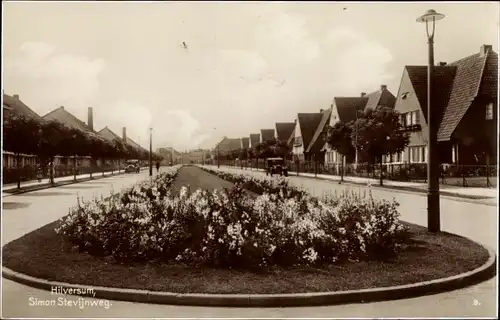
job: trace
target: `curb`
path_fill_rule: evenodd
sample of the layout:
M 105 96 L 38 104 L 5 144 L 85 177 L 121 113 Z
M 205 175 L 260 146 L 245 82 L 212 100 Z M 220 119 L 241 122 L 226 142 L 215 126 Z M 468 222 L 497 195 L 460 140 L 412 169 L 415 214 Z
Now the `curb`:
M 245 307 L 281 307 L 331 305 L 353 303 L 361 303 L 403 299 L 459 289 L 490 279 L 496 275 L 496 255 L 494 251 L 483 246 L 489 253 L 489 258 L 485 264 L 471 271 L 450 277 L 412 284 L 388 287 L 332 292 L 281 294 L 187 294 L 104 287 L 97 287 L 49 281 L 29 276 L 3 267 L 2 274 L 4 278 L 32 287 L 49 291 L 62 288 L 67 289 L 92 288 L 96 298 L 101 299 L 147 303 L 192 306 Z
M 118 173 L 106 174 L 102 177 L 102 173 L 92 177 L 85 178 L 74 180 L 70 180 L 61 182 L 57 182 L 51 185 L 49 184 L 45 184 L 37 186 L 23 190 L 22 187 L 19 191 L 9 192 L 9 190 L 6 191 L 2 189 L 2 198 L 31 192 L 43 190 L 53 188 L 69 185 L 76 184 L 82 182 L 92 181 L 116 176 L 125 174 L 125 172 L 120 172 Z M 10 190 L 17 190 L 15 188 Z

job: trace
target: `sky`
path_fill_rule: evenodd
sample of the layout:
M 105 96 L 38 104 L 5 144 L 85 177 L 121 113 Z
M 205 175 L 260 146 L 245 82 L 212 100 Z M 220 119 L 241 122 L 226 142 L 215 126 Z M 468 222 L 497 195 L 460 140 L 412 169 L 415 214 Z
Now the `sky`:
M 237 2 L 10 2 L 3 2 L 2 33 L 3 37 L 2 70 L 4 94 L 18 94 L 21 100 L 41 116 L 61 106 L 86 122 L 88 106 L 93 108 L 95 130 L 106 126 L 121 136 L 122 127 L 127 127 L 127 135 L 143 146 L 148 146 L 148 128 L 153 127 L 153 148 L 170 146 L 180 150 L 211 148 L 223 137 L 240 138 L 267 128 L 274 128 L 276 122 L 293 122 L 298 112 L 318 112 L 329 107 L 334 96 L 359 96 L 361 92 L 374 92 L 383 84 L 396 96 L 404 65 L 427 65 L 427 40 L 424 25 L 415 20 L 431 7 L 447 17 L 436 23 L 435 40 L 435 62 L 451 62 L 478 52 L 482 44 L 491 44 L 498 53 L 499 5 L 495 2 L 451 3 L 419 3 Z

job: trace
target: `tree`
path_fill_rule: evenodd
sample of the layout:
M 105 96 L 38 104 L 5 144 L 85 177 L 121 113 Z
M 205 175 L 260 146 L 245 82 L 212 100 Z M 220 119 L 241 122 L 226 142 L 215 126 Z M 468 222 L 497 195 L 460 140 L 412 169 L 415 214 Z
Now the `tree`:
M 46 160 L 53 165 L 49 169 L 49 173 L 50 181 L 53 185 L 54 181 L 53 168 L 54 160 L 55 156 L 59 155 L 65 152 L 64 147 L 64 141 L 67 137 L 69 132 L 68 128 L 58 121 L 53 120 L 51 121 L 45 122 L 41 125 L 41 129 L 40 146 L 38 154 L 42 159 Z
M 273 150 L 274 156 L 279 157 L 286 159 L 286 157 L 290 155 L 291 151 L 291 149 L 287 141 L 279 140 L 273 145 Z
M 347 158 L 352 158 L 355 153 L 355 148 L 351 137 L 352 133 L 353 123 L 351 122 L 347 123 L 340 121 L 335 123 L 332 127 L 329 126 L 327 130 L 327 134 L 325 138 L 325 142 L 335 151 L 342 156 L 341 167 L 341 183 L 344 178 L 344 163 Z
M 86 133 L 76 128 L 67 128 L 67 134 L 61 141 L 61 150 L 60 155 L 69 156 L 73 156 L 73 170 L 74 180 L 76 180 L 77 170 L 76 165 L 78 156 L 84 155 L 85 147 L 88 143 Z
M 126 157 L 127 155 L 127 148 L 125 144 L 122 139 L 115 138 L 113 141 L 114 149 L 116 152 L 116 157 L 118 160 L 118 170 L 120 170 L 120 165 L 121 159 Z
M 374 109 L 369 108 L 359 116 L 355 123 L 355 130 L 351 134 L 351 138 L 354 138 L 354 135 L 357 134 L 357 148 L 361 150 L 371 157 L 374 163 L 378 160 L 380 165 L 380 185 L 383 185 L 383 156 L 389 156 L 403 151 L 409 142 L 409 133 L 404 131 L 399 119 L 399 113 L 393 109 L 383 106 L 379 106 Z
M 36 154 L 39 148 L 40 132 L 40 122 L 30 117 L 9 112 L 4 114 L 3 125 L 3 149 L 14 153 L 16 157 L 17 183 L 17 188 L 20 188 L 21 178 L 22 180 L 20 164 L 20 154 Z

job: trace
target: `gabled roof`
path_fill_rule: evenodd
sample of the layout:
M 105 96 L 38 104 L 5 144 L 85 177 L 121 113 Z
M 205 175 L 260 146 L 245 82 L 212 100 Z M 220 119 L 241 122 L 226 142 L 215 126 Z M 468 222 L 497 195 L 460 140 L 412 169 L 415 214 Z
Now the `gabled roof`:
M 126 138 L 126 142 L 131 146 L 140 150 L 147 150 L 141 146 L 133 140 L 131 138 L 127 137 Z
M 297 123 L 300 127 L 300 131 L 302 136 L 302 140 L 304 151 L 306 151 L 321 120 L 323 116 L 323 113 L 299 113 L 297 119 Z
M 295 123 L 293 122 L 288 122 L 286 123 L 276 123 L 276 129 L 277 139 L 281 141 L 288 141 L 289 138 L 291 134 L 295 127 Z
M 3 105 L 9 107 L 9 111 L 10 111 L 17 114 L 21 114 L 25 116 L 31 117 L 38 120 L 42 120 L 42 117 L 35 112 L 26 105 L 18 98 L 10 96 L 6 94 L 3 94 Z
M 456 70 L 456 66 L 435 66 L 434 71 L 434 75 L 433 92 L 435 100 L 432 107 L 435 110 L 433 114 L 438 117 L 437 123 L 440 123 L 443 113 L 447 106 Z M 422 113 L 426 122 L 427 122 L 427 72 L 428 66 L 405 66 L 408 76 L 420 105 Z
M 385 88 L 381 88 L 380 90 L 376 91 L 375 91 L 364 96 L 365 97 L 369 99 L 366 103 L 365 109 L 369 108 L 374 109 L 378 106 L 381 105 L 391 108 L 394 108 L 396 100 L 396 98 L 390 91 Z
M 110 141 L 114 141 L 115 139 L 122 140 L 122 138 L 120 137 L 111 130 L 106 126 L 98 132 L 98 136 L 99 135 L 106 139 Z
M 323 138 L 325 133 L 325 129 L 327 128 L 327 124 L 329 124 L 332 111 L 330 108 L 328 109 L 323 111 L 322 113 L 322 117 L 316 130 L 310 142 L 306 152 L 317 152 L 321 150 L 325 143 Z
M 290 134 L 289 139 L 288 137 L 287 142 L 289 146 L 289 147 L 293 147 L 294 142 L 295 134 L 296 123 L 294 121 L 294 126 L 292 132 Z
M 492 100 L 496 100 L 498 88 L 497 80 L 494 80 L 498 72 L 498 55 L 490 50 L 483 55 L 477 53 L 449 64 L 457 67 L 447 107 L 444 112 L 438 134 L 438 141 L 445 141 L 450 140 L 451 136 L 471 105 L 475 98 L 480 94 L 489 95 Z
M 274 140 L 273 139 L 275 134 L 274 129 L 261 129 L 261 135 L 262 141 Z
M 260 142 L 260 134 L 250 134 L 249 140 L 252 146 L 254 146 Z
M 366 97 L 334 97 L 334 104 L 337 109 L 337 113 L 340 121 L 347 122 L 356 120 L 357 116 L 357 112 L 365 111 L 364 110 L 369 99 L 365 96 Z
M 242 138 L 241 139 L 241 144 L 242 148 L 246 149 L 249 148 L 249 137 L 244 137 Z
M 222 153 L 240 149 L 241 147 L 241 140 L 237 138 L 230 138 L 224 137 L 216 146 L 213 151 L 217 151 L 217 149 L 219 153 Z
M 88 127 L 84 122 L 80 120 L 75 116 L 66 110 L 62 106 L 43 116 L 44 120 L 50 121 L 55 120 L 60 122 L 69 127 L 78 129 L 88 133 L 96 133 Z

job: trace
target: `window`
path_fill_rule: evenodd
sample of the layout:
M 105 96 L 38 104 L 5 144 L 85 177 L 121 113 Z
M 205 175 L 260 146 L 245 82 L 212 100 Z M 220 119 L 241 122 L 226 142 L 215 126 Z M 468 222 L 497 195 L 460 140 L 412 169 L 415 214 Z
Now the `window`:
M 410 112 L 406 113 L 406 120 L 405 125 L 408 126 L 412 125 L 412 114 L 413 113 Z
M 427 151 L 426 146 L 415 146 L 413 147 L 409 147 L 409 154 L 410 162 L 413 163 L 421 163 L 426 162 Z
M 485 119 L 488 120 L 493 120 L 494 116 L 493 115 L 493 103 L 489 103 L 486 107 L 486 115 Z
M 410 92 L 406 92 L 402 93 L 402 94 L 401 98 L 404 99 L 406 99 L 409 93 Z

